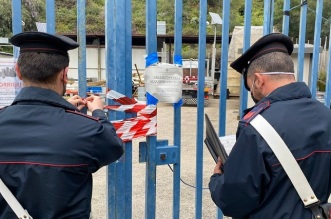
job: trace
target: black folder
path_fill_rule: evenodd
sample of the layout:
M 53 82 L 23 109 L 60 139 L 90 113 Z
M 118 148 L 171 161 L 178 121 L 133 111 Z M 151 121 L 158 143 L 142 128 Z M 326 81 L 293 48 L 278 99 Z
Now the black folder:
M 207 114 L 205 114 L 206 126 L 206 137 L 204 141 L 211 155 L 216 163 L 217 163 L 218 159 L 218 157 L 220 157 L 222 161 L 222 164 L 224 164 L 228 157 L 228 155 L 216 132 Z

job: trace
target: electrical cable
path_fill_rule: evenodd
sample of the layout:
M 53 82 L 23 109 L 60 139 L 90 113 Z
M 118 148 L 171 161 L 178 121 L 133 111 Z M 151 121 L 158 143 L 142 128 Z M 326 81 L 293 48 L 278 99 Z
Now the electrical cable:
M 293 10 L 294 9 L 301 7 L 305 5 L 307 5 L 307 9 L 311 12 L 315 14 L 316 14 L 316 11 L 315 11 L 308 6 L 308 1 L 306 0 L 302 2 L 302 3 L 291 8 L 289 9 L 291 10 L 285 11 L 284 10 L 284 14 L 288 16 L 290 16 L 289 12 Z M 330 23 L 330 19 L 328 19 L 322 16 L 322 19 L 326 21 L 329 21 Z
M 307 7 L 307 9 L 315 14 L 316 14 L 316 11 L 312 10 L 311 8 Z M 322 16 L 322 20 L 323 19 L 326 21 L 330 21 L 330 19 L 327 19 Z
M 302 3 L 298 5 L 291 8 L 290 11 L 296 8 L 301 7 L 308 4 L 307 1 L 303 1 Z
M 187 186 L 192 188 L 196 188 L 196 187 L 187 183 L 183 180 L 180 178 L 180 181 Z M 171 166 L 168 164 L 168 166 L 172 172 L 174 172 Z M 203 186 L 202 190 L 205 190 L 210 189 L 205 187 L 205 189 Z

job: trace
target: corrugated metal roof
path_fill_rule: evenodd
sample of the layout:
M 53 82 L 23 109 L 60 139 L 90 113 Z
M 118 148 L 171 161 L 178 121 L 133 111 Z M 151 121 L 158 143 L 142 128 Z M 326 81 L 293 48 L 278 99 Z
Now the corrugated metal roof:
M 0 52 L 0 58 L 4 58 L 13 57 L 13 54 L 4 52 Z
M 8 38 L 0 37 L 0 44 L 8 44 L 9 42 Z

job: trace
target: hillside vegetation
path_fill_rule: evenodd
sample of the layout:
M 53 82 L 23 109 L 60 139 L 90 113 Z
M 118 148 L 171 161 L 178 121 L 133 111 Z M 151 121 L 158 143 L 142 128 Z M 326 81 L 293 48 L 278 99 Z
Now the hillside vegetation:
M 56 32 L 64 34 L 76 34 L 77 30 L 77 10 L 76 6 L 77 0 L 56 0 Z M 104 25 L 105 11 L 105 0 L 86 0 L 86 24 L 87 34 L 105 34 L 105 23 Z M 46 0 L 22 0 L 22 19 L 24 23 L 23 27 L 24 31 L 32 31 L 36 30 L 35 22 L 46 22 Z M 183 35 L 198 35 L 199 29 L 199 0 L 183 0 Z M 132 34 L 145 34 L 145 28 L 146 0 L 132 0 Z M 157 0 L 157 19 L 161 21 L 166 21 L 167 29 L 167 34 L 173 34 L 174 30 L 174 10 L 175 0 Z M 10 37 L 12 34 L 12 13 L 11 15 L 12 0 L 0 0 L 0 37 Z M 230 21 L 225 21 L 230 23 L 230 32 L 237 25 L 244 25 L 244 15 L 245 5 L 243 0 L 239 1 L 231 1 L 231 14 Z M 290 25 L 290 36 L 295 38 L 299 37 L 300 5 L 302 0 L 291 0 Z M 316 1 L 308 1 L 307 30 L 306 39 L 312 41 L 314 37 L 315 15 Z M 252 11 L 252 20 L 251 24 L 255 26 L 263 25 L 263 8 L 264 0 L 253 0 Z M 331 11 L 331 1 L 324 1 L 321 38 L 329 35 Z M 282 27 L 283 9 L 284 0 L 275 0 L 274 26 L 280 31 Z M 223 1 L 217 0 L 208 0 L 208 12 L 213 12 L 222 15 L 222 7 Z M 214 34 L 214 30 L 210 24 L 207 28 L 207 34 Z M 220 26 L 217 31 L 221 34 Z M 206 17 L 210 22 L 210 16 Z

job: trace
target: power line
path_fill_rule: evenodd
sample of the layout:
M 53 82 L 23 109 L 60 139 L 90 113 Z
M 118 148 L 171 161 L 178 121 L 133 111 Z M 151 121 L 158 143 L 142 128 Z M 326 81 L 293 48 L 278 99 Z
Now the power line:
M 290 11 L 291 11 L 297 8 L 301 8 L 302 6 L 307 5 L 307 8 L 308 10 L 316 15 L 316 11 L 312 9 L 308 6 L 308 1 L 306 0 L 302 2 L 302 3 L 291 8 L 289 9 L 291 10 L 284 11 L 284 15 L 290 16 Z M 330 23 L 330 19 L 328 19 L 322 16 L 322 19 L 326 21 L 329 21 Z
M 316 14 L 316 11 L 313 10 L 307 6 L 307 9 L 315 14 Z M 322 16 L 322 20 L 323 19 L 326 21 L 330 21 L 330 19 L 327 19 Z

